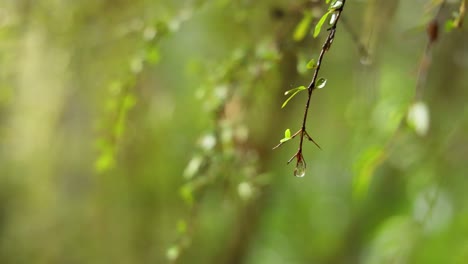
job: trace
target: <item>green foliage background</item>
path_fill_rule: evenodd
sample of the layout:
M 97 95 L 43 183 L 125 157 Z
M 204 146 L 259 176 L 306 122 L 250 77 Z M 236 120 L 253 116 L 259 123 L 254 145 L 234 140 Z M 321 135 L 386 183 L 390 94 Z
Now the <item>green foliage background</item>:
M 434 47 L 423 96 L 431 115 L 429 132 L 420 137 L 405 124 L 395 132 L 413 97 L 418 69 L 427 40 L 423 27 L 436 11 L 427 6 L 441 1 L 347 1 L 344 13 L 351 31 L 339 22 L 336 39 L 324 60 L 320 76 L 328 79 L 326 87 L 313 93 L 307 129 L 324 150 L 318 150 L 312 143 L 305 145 L 306 177 L 293 178 L 294 165 L 285 163 L 297 149 L 297 139 L 290 140 L 277 150 L 271 151 L 288 128 L 296 132 L 302 121 L 305 93 L 299 93 L 281 110 L 285 91 L 309 83 L 312 72 L 306 64 L 318 55 L 327 31 L 323 29 L 317 38 L 311 37 L 315 24 L 326 11 L 325 1 L 274 0 L 150 1 L 98 0 L 62 1 L 1 0 L 0 5 L 0 263 L 406 263 L 465 263 L 468 258 L 468 136 L 468 74 L 468 35 L 464 29 L 441 33 Z M 458 9 L 459 1 L 449 1 L 441 17 L 446 21 Z M 372 54 L 370 63 L 360 52 L 352 31 Z

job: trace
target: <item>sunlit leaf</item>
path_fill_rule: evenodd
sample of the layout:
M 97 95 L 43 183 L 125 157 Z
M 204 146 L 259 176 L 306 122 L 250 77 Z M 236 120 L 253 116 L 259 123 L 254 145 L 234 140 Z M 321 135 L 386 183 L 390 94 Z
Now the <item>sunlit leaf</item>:
M 341 8 L 343 4 L 342 0 L 337 0 L 335 1 L 331 4 L 330 9 L 334 9 L 335 10 Z

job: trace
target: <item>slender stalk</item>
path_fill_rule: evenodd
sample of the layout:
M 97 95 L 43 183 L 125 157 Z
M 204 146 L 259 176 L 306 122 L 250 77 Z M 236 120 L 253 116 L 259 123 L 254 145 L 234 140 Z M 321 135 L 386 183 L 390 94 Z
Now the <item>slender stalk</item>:
M 300 135 L 299 147 L 296 153 L 288 162 L 288 163 L 296 157 L 297 163 L 296 167 L 301 163 L 305 163 L 302 153 L 304 137 L 313 142 L 316 146 L 320 148 L 320 147 L 313 139 L 306 130 L 307 119 L 310 106 L 310 103 L 313 91 L 316 89 L 316 84 L 317 80 L 325 54 L 330 48 L 334 40 L 336 32 L 337 25 L 341 17 L 342 12 L 346 2 L 346 0 L 342 0 L 342 5 L 334 11 L 336 16 L 334 21 L 330 28 L 328 29 L 329 33 L 323 45 L 317 61 L 315 69 L 312 78 L 308 87 L 308 97 L 305 106 L 304 115 L 301 128 L 295 135 Z

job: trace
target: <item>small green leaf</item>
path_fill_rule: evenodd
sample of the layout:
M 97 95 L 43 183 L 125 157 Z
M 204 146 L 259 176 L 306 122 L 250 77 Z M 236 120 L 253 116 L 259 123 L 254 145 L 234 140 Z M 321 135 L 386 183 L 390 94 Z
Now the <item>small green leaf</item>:
M 301 41 L 307 34 L 309 30 L 309 27 L 311 23 L 313 18 L 312 13 L 308 12 L 306 12 L 305 14 L 304 12 L 304 16 L 302 19 L 298 24 L 296 27 L 293 35 L 293 39 L 296 41 Z
M 320 19 L 315 27 L 313 37 L 316 38 L 319 34 L 321 30 L 322 26 L 325 22 L 327 18 L 330 13 L 330 11 L 326 13 L 325 13 Z
M 298 93 L 302 91 L 308 89 L 304 86 L 299 86 L 301 87 L 298 87 L 289 91 L 285 92 L 285 95 L 289 94 L 290 92 L 294 91 L 294 92 L 283 104 L 281 108 L 284 108 L 291 99 Z
M 292 138 L 284 138 L 280 140 L 280 143 L 283 143 L 290 140 Z
M 312 69 L 317 67 L 315 59 L 311 59 L 307 64 L 307 69 Z
M 317 82 L 316 86 L 319 90 L 320 89 L 324 88 L 327 82 L 328 81 L 324 78 L 320 78 Z
M 326 0 L 325 3 L 328 4 L 329 4 L 331 0 Z

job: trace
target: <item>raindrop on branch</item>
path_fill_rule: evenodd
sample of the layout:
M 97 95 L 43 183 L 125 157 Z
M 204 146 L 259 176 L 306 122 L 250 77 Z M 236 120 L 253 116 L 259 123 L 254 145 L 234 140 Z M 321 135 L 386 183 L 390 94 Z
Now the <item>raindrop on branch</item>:
M 299 177 L 304 177 L 306 172 L 306 165 L 302 157 L 300 156 L 299 155 L 295 170 L 294 171 L 294 176 Z

